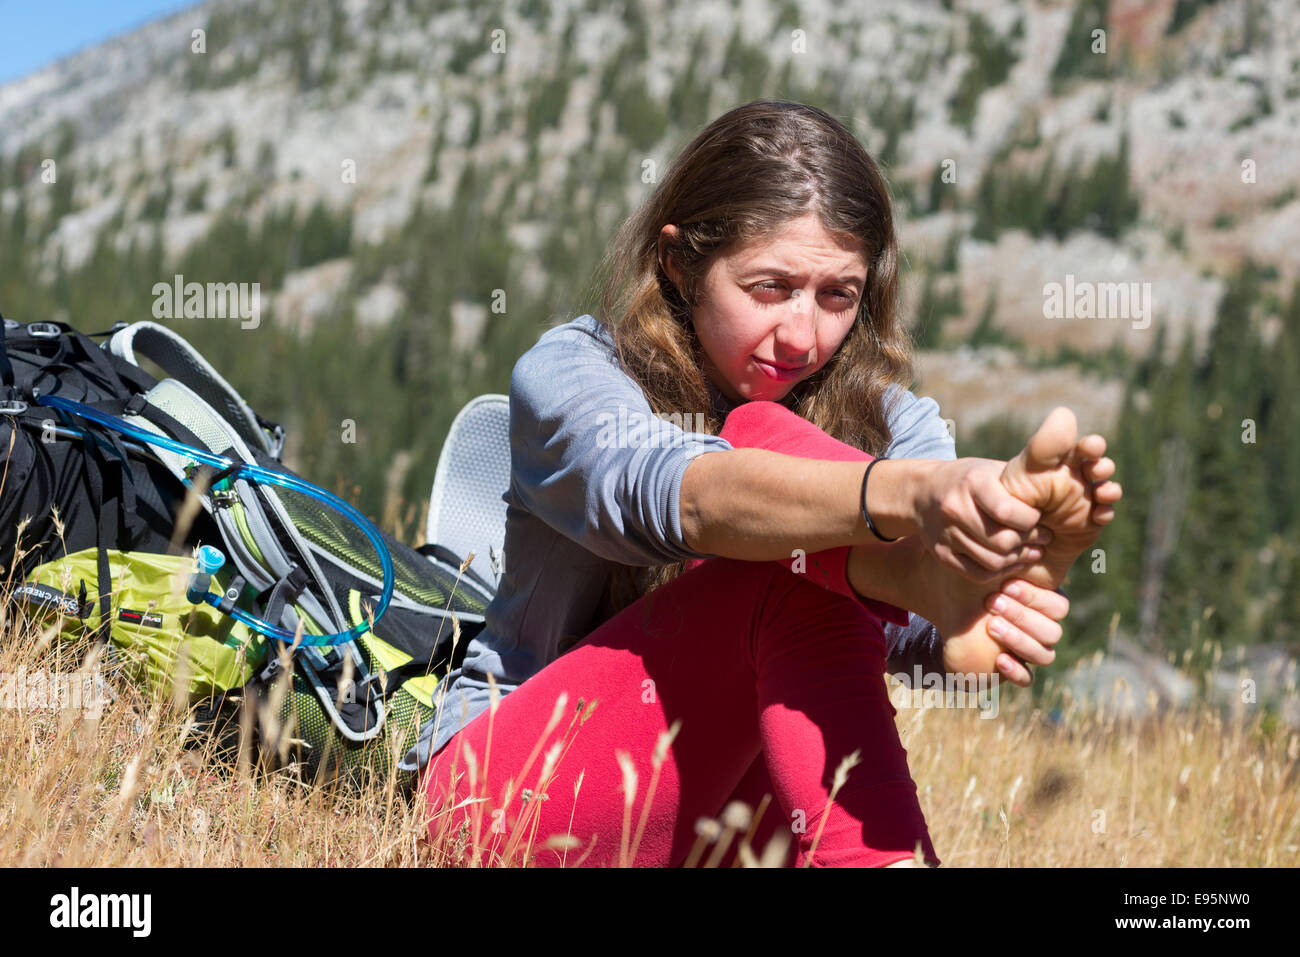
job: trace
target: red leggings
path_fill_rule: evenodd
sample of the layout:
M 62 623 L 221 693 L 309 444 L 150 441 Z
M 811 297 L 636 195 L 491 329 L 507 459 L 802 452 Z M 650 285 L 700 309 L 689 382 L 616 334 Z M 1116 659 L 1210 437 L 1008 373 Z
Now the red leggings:
M 732 800 L 757 810 L 765 795 L 772 796 L 749 841 L 758 855 L 778 829 L 789 837 L 785 865 L 879 866 L 910 858 L 918 841 L 927 860 L 938 864 L 897 731 L 884 679 L 886 648 L 879 614 L 898 610 L 856 597 L 843 578 L 848 547 L 806 555 L 806 572 L 791 560 L 752 562 L 723 558 L 697 561 L 682 575 L 626 608 L 500 700 L 495 716 L 486 710 L 451 739 L 430 762 L 425 781 L 434 842 L 477 840 L 482 864 L 505 852 L 517 862 L 525 849 L 537 866 L 609 865 L 674 866 L 699 858 L 697 820 L 719 817 Z M 775 402 L 745 402 L 730 414 L 721 433 L 734 447 L 761 447 L 807 458 L 870 461 L 870 456 L 838 441 Z M 658 770 L 648 814 L 645 810 L 659 736 L 677 720 L 681 727 Z M 840 760 L 857 749 L 861 755 L 831 804 L 829 797 Z M 631 810 L 625 807 L 624 766 L 630 762 L 637 774 Z M 562 741 L 547 782 L 541 782 L 547 751 Z M 508 803 L 502 804 L 508 779 L 512 779 Z M 570 839 L 548 847 L 550 836 Z M 732 863 L 735 843 L 721 863 Z

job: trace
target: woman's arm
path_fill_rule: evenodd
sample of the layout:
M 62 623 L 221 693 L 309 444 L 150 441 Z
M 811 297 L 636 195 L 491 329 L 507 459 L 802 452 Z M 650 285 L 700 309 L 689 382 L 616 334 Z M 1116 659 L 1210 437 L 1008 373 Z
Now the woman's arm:
M 941 534 L 906 535 L 903 528 L 885 528 L 885 535 L 902 535 L 902 542 L 889 544 L 871 540 L 839 549 L 835 521 L 856 530 L 865 525 L 856 509 L 846 516 L 818 499 L 817 472 L 832 490 L 845 462 L 787 458 L 769 449 L 738 450 L 699 458 L 718 462 L 745 450 L 767 467 L 736 488 L 727 488 L 724 478 L 708 484 L 719 502 L 732 504 L 732 516 L 742 516 L 730 533 L 741 538 L 748 527 L 750 552 L 731 552 L 735 557 L 785 560 L 786 548 L 814 551 L 835 549 L 845 556 L 847 585 L 858 594 L 921 613 L 944 635 L 943 658 L 949 670 L 998 671 L 1016 684 L 1027 684 L 1031 676 L 1006 651 L 1032 650 L 1025 658 L 1039 664 L 1050 663 L 1068 602 L 1053 590 L 1079 551 L 1077 537 L 1091 541 L 1099 528 L 1074 529 L 1087 515 L 1066 517 L 1059 503 L 1084 496 L 1087 485 L 1076 467 L 1064 465 L 1065 452 L 1060 450 L 1042 467 L 1054 466 L 1056 474 L 1007 483 L 1008 474 L 1024 471 L 1023 455 L 1012 463 L 972 459 L 938 463 L 910 460 L 878 463 L 872 472 L 899 466 L 918 490 L 914 497 L 895 487 L 887 488 L 878 507 L 869 487 L 870 508 L 905 519 L 911 509 L 910 531 L 926 530 L 926 515 Z M 941 561 L 935 543 L 955 530 L 964 512 L 975 511 L 980 532 L 990 536 L 990 511 L 997 520 L 1007 518 L 997 494 L 987 494 L 990 481 L 1003 499 L 1016 487 L 1020 497 L 1010 496 L 1015 505 L 1037 516 L 1046 514 L 1024 504 L 1025 498 L 1053 513 L 1045 525 L 1066 532 L 1060 543 L 1044 539 L 1053 554 L 1050 573 L 1040 564 L 1030 565 L 1022 585 L 1023 597 L 971 585 L 983 574 L 969 575 L 964 559 L 957 572 Z M 697 502 L 688 471 L 684 479 L 684 536 L 688 542 L 700 518 L 689 511 Z M 823 523 L 802 539 L 782 540 L 782 531 L 791 518 Z M 1040 442 L 1052 432 L 1051 445 L 1064 442 L 1063 419 L 1041 428 L 1032 441 Z M 764 442 L 781 443 L 782 421 L 764 419 Z M 729 537 L 706 546 L 725 556 L 732 545 Z M 984 629 L 1000 623 L 1008 628 L 992 637 Z M 1035 563 L 1042 553 L 1034 549 L 1022 557 Z M 818 450 L 820 455 L 837 456 L 834 445 Z M 993 573 L 1000 581 L 1010 578 L 1006 568 Z M 977 556 L 984 566 L 997 564 L 985 555 Z M 793 475 L 781 473 L 786 464 L 794 467 Z M 842 488 L 829 498 L 843 500 Z M 1069 443 L 1075 434 L 1070 415 Z M 865 468 L 859 459 L 848 464 Z M 997 608 L 999 599 L 1010 607 Z
M 691 461 L 682 478 L 680 505 L 683 537 L 692 548 L 715 555 L 746 560 L 780 560 L 797 548 L 809 553 L 848 545 L 874 549 L 884 546 L 867 527 L 860 510 L 859 498 L 865 465 L 859 462 L 838 462 L 799 458 L 764 449 L 741 448 L 701 454 Z M 881 536 L 903 537 L 958 524 L 967 552 L 952 551 L 950 564 L 974 580 L 987 581 L 1010 572 L 1016 564 L 1034 559 L 1025 543 L 1042 540 L 1032 534 L 1041 513 L 1003 489 L 997 478 L 1004 463 L 981 459 L 936 460 L 924 459 L 889 459 L 874 466 L 867 488 L 867 507 Z
M 840 462 L 801 458 L 765 449 L 738 448 L 728 451 L 702 453 L 691 461 L 683 475 L 680 504 L 683 535 L 690 546 L 708 554 L 750 561 L 779 560 L 799 548 L 809 553 L 868 542 L 873 538 L 861 516 L 857 502 L 865 466 L 864 462 Z M 874 468 L 868 488 L 868 507 L 880 533 L 888 537 L 913 534 L 919 529 L 913 497 L 939 462 L 935 460 L 888 460 Z
M 599 558 L 632 566 L 650 566 L 699 556 L 682 541 L 677 504 L 681 478 L 691 457 L 713 450 L 731 451 L 731 444 L 717 436 L 691 432 L 654 417 L 641 389 L 623 373 L 589 316 L 547 331 L 514 365 L 510 385 L 511 493 L 523 508 Z

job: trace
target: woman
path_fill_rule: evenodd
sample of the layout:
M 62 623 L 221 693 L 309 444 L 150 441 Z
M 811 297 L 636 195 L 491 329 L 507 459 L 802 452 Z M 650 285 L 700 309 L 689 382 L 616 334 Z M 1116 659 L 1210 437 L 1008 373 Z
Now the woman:
M 1012 464 L 956 456 L 934 401 L 910 396 L 910 345 L 896 315 L 898 254 L 886 184 L 872 160 L 843 125 L 815 107 L 759 100 L 726 113 L 694 138 L 642 209 L 623 225 L 608 254 L 600 319 L 587 315 L 547 331 L 515 366 L 510 387 L 512 467 L 505 542 L 506 570 L 482 631 L 444 684 L 445 696 L 405 766 L 425 766 L 431 838 L 517 860 L 524 850 L 537 865 L 680 865 L 696 843 L 695 823 L 739 800 L 752 809 L 773 800 L 752 836 L 757 849 L 779 829 L 791 837 L 789 862 L 822 866 L 905 864 L 918 846 L 937 865 L 886 693 L 884 666 L 994 673 L 1027 685 L 1026 663 L 1049 664 L 1069 602 L 1055 590 L 1075 557 L 1094 539 L 1120 496 L 1100 435 L 1075 442 L 1073 415 L 1058 408 Z M 854 750 L 860 760 L 833 795 L 835 771 Z

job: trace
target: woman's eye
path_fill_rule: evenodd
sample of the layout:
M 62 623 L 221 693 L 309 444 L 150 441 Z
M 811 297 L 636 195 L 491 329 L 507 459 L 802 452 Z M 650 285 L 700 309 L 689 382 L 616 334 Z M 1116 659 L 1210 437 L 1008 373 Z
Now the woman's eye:
M 768 281 L 757 284 L 752 288 L 768 292 L 780 292 L 784 290 L 784 285 L 776 281 Z M 853 303 L 856 299 L 855 294 L 841 290 L 833 290 L 832 295 L 840 299 L 842 303 Z

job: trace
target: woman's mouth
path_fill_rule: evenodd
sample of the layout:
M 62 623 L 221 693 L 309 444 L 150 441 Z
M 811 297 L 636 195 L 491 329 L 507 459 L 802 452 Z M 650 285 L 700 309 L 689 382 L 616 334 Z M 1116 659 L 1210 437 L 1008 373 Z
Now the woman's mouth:
M 757 358 L 753 357 L 755 362 L 768 377 L 781 382 L 795 381 L 800 378 L 807 366 L 801 366 L 789 369 L 781 367 Z

